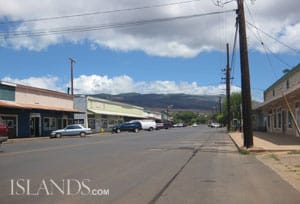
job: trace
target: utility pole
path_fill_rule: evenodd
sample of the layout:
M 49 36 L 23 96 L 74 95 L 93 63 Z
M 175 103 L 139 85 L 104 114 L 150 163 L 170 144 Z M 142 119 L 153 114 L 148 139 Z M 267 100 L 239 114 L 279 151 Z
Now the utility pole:
M 223 97 L 219 96 L 219 102 L 218 100 L 219 110 L 219 114 L 223 113 L 222 112 L 222 98 Z
M 231 68 L 230 70 L 229 53 L 229 45 L 227 42 L 226 46 L 227 56 L 226 74 L 226 88 L 227 104 L 227 131 L 230 132 L 231 126 L 231 113 L 230 106 L 231 108 L 230 95 L 230 81 L 231 79 L 230 74 Z
M 241 77 L 242 99 L 242 105 L 243 123 L 244 145 L 247 149 L 253 146 L 253 134 L 251 116 L 252 107 L 251 102 L 250 76 L 249 72 L 248 51 L 247 44 L 246 27 L 245 23 L 244 4 L 244 0 L 237 0 L 238 8 L 237 12 L 238 16 L 239 33 L 240 49 L 240 55 L 241 73 Z
M 70 56 L 69 61 L 70 59 L 71 69 L 71 95 L 74 95 L 73 78 L 74 80 L 73 71 L 73 64 L 77 62 L 72 58 Z

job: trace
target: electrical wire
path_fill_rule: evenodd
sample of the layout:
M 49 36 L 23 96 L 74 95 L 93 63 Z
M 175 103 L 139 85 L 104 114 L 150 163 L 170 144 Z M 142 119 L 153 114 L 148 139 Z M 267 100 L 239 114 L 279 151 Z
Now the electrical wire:
M 62 19 L 87 16 L 95 15 L 108 14 L 122 12 L 133 11 L 147 9 L 163 7 L 172 6 L 174 5 L 187 4 L 189 3 L 203 1 L 201 0 L 186 0 L 188 1 L 171 2 L 173 3 L 157 4 L 144 6 L 131 8 L 118 9 L 114 10 L 100 11 L 95 11 L 84 13 L 79 14 L 75 14 L 59 16 L 48 17 L 38 18 L 29 19 L 12 21 L 0 22 L 0 24 L 11 24 L 24 23 L 40 21 L 46 21 Z
M 234 41 L 232 51 L 231 64 L 230 66 L 232 71 L 232 75 L 234 76 L 235 66 L 234 67 L 235 63 L 234 64 L 235 60 L 235 56 L 237 43 L 238 29 L 239 29 L 237 20 L 236 19 L 236 23 L 235 27 L 236 27 L 234 38 Z M 234 77 L 231 81 L 232 84 L 234 79 Z
M 0 36 L 0 39 L 3 38 L 7 39 L 8 38 L 31 37 L 34 37 L 50 35 L 54 35 L 67 33 L 84 32 L 94 31 L 115 28 L 126 28 L 132 26 L 136 26 L 148 24 L 153 23 L 158 23 L 171 21 L 182 20 L 193 18 L 208 16 L 223 13 L 236 12 L 234 11 L 236 10 L 232 9 L 231 10 L 227 10 L 214 12 L 210 12 L 206 13 L 190 15 L 181 16 L 165 18 L 161 18 L 145 20 L 134 21 L 110 24 L 105 24 L 89 26 L 83 26 L 63 27 L 46 30 L 34 30 L 20 31 L 16 31 L 4 33 L 2 32 Z
M 298 54 L 300 54 L 300 53 L 297 49 L 293 48 L 290 46 L 286 44 L 279 40 L 275 37 L 262 30 L 262 29 L 257 26 L 256 26 L 251 23 L 247 21 L 246 23 L 252 27 L 254 27 L 254 28 L 262 33 L 268 37 L 272 39 L 283 46 Z

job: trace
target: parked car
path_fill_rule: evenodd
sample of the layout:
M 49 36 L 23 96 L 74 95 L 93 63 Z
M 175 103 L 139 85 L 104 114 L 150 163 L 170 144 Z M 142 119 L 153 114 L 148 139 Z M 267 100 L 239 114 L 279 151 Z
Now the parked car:
M 192 127 L 198 127 L 198 124 L 194 123 L 193 125 L 192 123 Z
M 153 120 L 134 120 L 129 122 L 138 122 L 140 123 L 143 130 L 147 130 L 151 131 L 156 129 L 156 122 Z
M 219 123 L 211 123 L 210 127 L 213 128 L 220 128 L 221 126 L 221 124 Z
M 174 124 L 173 127 L 185 127 L 187 126 L 183 123 L 176 123 L 178 124 Z
M 156 130 L 164 129 L 164 123 L 156 123 Z
M 112 133 L 120 133 L 122 131 L 132 131 L 137 133 L 138 132 L 142 129 L 142 126 L 140 122 L 127 122 L 123 123 L 114 127 L 113 126 Z
M 74 135 L 80 135 L 82 137 L 86 136 L 88 134 L 92 133 L 91 129 L 90 128 L 86 128 L 79 124 L 75 124 L 73 125 L 69 125 L 67 126 L 63 129 L 56 130 L 51 132 L 51 138 L 55 137 L 59 138 L 63 136 Z
M 6 125 L 3 121 L 1 117 L 0 120 L 0 144 L 1 144 L 6 141 L 8 140 L 8 129 Z

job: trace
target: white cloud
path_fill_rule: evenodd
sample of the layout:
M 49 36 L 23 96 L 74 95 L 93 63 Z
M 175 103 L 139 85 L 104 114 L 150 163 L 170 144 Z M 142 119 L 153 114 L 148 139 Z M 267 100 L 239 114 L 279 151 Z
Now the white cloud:
M 223 50 L 224 44 L 233 40 L 235 19 L 235 12 L 230 13 L 190 19 L 160 23 L 155 23 L 125 28 L 113 28 L 91 32 L 65 33 L 58 35 L 47 35 L 35 37 L 9 38 L 0 40 L 1 45 L 15 48 L 16 49 L 26 49 L 39 51 L 45 49 L 49 46 L 67 42 L 76 43 L 84 41 L 90 43 L 91 49 L 95 49 L 100 46 L 115 50 L 127 51 L 140 50 L 151 55 L 174 57 L 193 57 L 202 52 L 218 49 Z M 191 3 L 163 7 L 98 15 L 93 15 L 82 17 L 57 19 L 54 21 L 34 21 L 27 23 L 22 23 L 9 25 L 8 28 L 11 32 L 16 31 L 28 31 L 30 32 L 35 30 L 48 31 L 59 28 L 68 28 L 76 26 L 91 26 L 136 21 L 157 18 L 166 18 L 178 16 L 205 13 L 213 11 L 222 11 L 236 8 L 236 3 L 234 2 L 227 4 L 222 8 L 216 7 L 210 0 L 205 1 L 195 1 Z M 24 1 L 18 0 L 0 0 L 0 17 L 12 20 L 22 20 L 55 16 L 62 16 L 97 11 L 104 11 L 139 7 L 147 5 L 154 5 L 179 1 L 167 1 L 163 2 L 159 0 L 146 1 L 130 0 L 113 0 L 107 1 L 101 0 L 91 0 L 87 3 L 83 0 L 43 0 L 36 4 L 36 0 L 28 0 Z M 271 34 L 286 43 L 300 50 L 300 43 L 294 43 L 300 41 L 300 35 L 298 35 L 300 14 L 298 10 L 300 6 L 300 1 L 290 0 L 274 0 L 254 1 L 253 5 L 250 4 L 250 0 L 245 0 L 251 11 L 251 15 L 247 14 L 247 20 L 259 26 L 266 32 Z M 275 52 L 285 52 L 290 50 L 283 47 L 261 34 L 265 45 Z M 254 35 L 248 31 L 250 47 L 260 50 L 260 45 L 257 41 Z
M 198 85 L 196 81 L 191 83 L 187 82 L 183 82 L 177 83 L 174 81 L 156 81 L 148 82 L 140 81 L 136 82 L 130 77 L 125 75 L 109 78 L 108 76 L 90 75 L 82 75 L 79 77 L 74 79 L 74 92 L 77 94 L 93 94 L 102 93 L 113 94 L 128 93 L 133 92 L 145 94 L 153 93 L 162 94 L 169 94 L 182 93 L 194 95 L 214 95 L 225 94 L 225 85 L 208 86 L 204 86 Z M 60 81 L 58 77 L 50 76 L 45 77 L 32 77 L 25 79 L 14 79 L 10 77 L 5 77 L 1 79 L 3 81 L 12 82 L 14 83 L 27 85 L 35 87 L 65 92 L 68 86 L 68 85 L 59 83 Z M 239 92 L 240 88 L 232 85 L 231 90 L 233 92 Z
M 54 76 L 49 76 L 45 77 L 32 77 L 24 79 L 17 79 L 9 77 L 5 77 L 1 79 L 1 81 L 10 82 L 18 84 L 21 84 L 34 87 L 46 89 L 59 91 L 63 91 L 65 90 L 64 87 L 62 87 L 58 85 L 59 81 L 59 78 Z

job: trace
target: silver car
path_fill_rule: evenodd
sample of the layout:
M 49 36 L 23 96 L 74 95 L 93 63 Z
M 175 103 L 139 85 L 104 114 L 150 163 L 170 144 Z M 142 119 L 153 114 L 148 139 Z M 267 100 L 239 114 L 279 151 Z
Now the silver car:
M 86 136 L 88 134 L 92 133 L 91 129 L 90 128 L 86 128 L 79 124 L 75 124 L 73 125 L 69 125 L 67 126 L 63 129 L 56 130 L 51 132 L 51 138 L 55 137 L 59 138 L 63 136 L 72 135 L 80 135 L 82 137 Z

